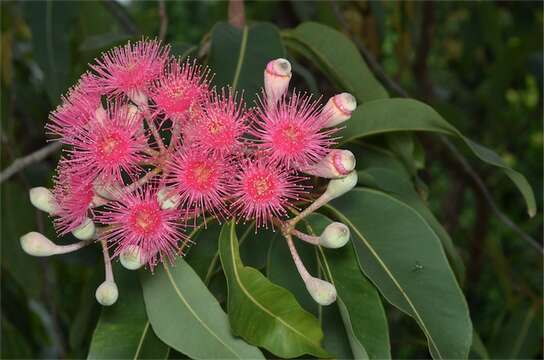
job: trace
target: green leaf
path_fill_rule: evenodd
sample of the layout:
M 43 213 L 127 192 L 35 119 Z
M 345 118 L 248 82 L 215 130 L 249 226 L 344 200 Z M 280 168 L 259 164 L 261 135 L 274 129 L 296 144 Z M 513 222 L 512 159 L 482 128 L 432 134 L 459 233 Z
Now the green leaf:
M 281 57 L 285 57 L 285 51 L 278 30 L 274 25 L 267 23 L 257 23 L 250 26 L 245 26 L 242 30 L 222 22 L 215 25 L 212 31 L 209 59 L 209 65 L 215 72 L 214 83 L 218 86 L 225 86 L 229 85 L 238 90 L 244 90 L 245 99 L 250 106 L 263 85 L 263 76 L 266 65 L 270 60 Z
M 375 78 L 353 43 L 343 34 L 332 28 L 321 24 L 310 22 L 305 22 L 294 29 L 282 32 L 282 35 L 288 47 L 304 56 L 323 69 L 336 84 L 340 90 L 349 92 L 355 96 L 359 103 L 388 97 L 386 90 Z
M 352 350 L 352 343 L 350 343 L 351 338 L 347 334 L 343 319 L 339 310 L 340 302 L 337 306 L 320 306 L 320 319 L 324 333 L 324 338 L 323 342 L 324 348 L 332 354 L 337 359 L 353 359 L 354 357 Z
M 349 226 L 360 267 L 388 301 L 415 319 L 427 338 L 430 351 L 434 358 L 467 358 L 471 343 L 472 327 L 466 302 L 447 261 L 437 236 L 419 214 L 409 207 L 393 197 L 382 192 L 358 187 L 324 208 L 335 218 Z
M 119 299 L 115 304 L 109 307 L 103 307 L 102 313 L 93 335 L 89 352 L 88 359 L 140 359 L 167 358 L 169 348 L 156 337 L 147 319 L 142 294 L 137 274 L 120 267 L 116 274 L 116 280 L 119 290 Z
M 372 183 L 371 187 L 374 187 L 385 192 L 406 204 L 421 215 L 440 239 L 445 250 L 457 274 L 458 278 L 461 283 L 464 281 L 465 271 L 464 263 L 451 238 L 423 201 L 418 195 L 408 177 L 397 171 L 387 168 L 368 168 L 358 173 L 361 174 L 360 179 L 372 179 Z M 371 185 L 362 180 L 364 185 Z
M 355 358 L 361 358 L 380 359 L 391 358 L 388 324 L 380 297 L 376 289 L 361 272 L 353 248 L 349 245 L 339 249 L 331 249 L 319 248 L 321 256 L 320 260 L 328 279 L 335 285 L 338 295 L 338 305 Z M 307 233 L 314 235 L 320 234 L 331 221 L 323 215 L 313 214 L 306 219 Z
M 192 234 L 190 236 L 195 243 L 189 251 L 185 259 L 192 268 L 199 276 L 205 282 L 206 277 L 212 262 L 215 264 L 214 257 L 218 250 L 218 239 L 221 228 L 216 219 L 209 218 L 206 222 L 206 227 L 202 224 L 193 230 Z
M 519 189 L 525 199 L 529 215 L 533 217 L 536 213 L 536 204 L 532 188 L 523 175 L 508 167 L 502 159 L 493 151 L 476 143 L 462 135 L 459 131 L 440 116 L 433 108 L 416 100 L 396 98 L 397 99 L 382 99 L 365 103 L 358 107 L 345 127 L 340 133 L 344 143 L 367 136 L 400 131 L 416 131 L 435 132 L 457 137 L 464 141 L 477 157 L 489 164 L 501 168 Z
M 219 245 L 221 262 L 227 279 L 228 287 L 228 312 L 232 330 L 235 335 L 240 336 L 252 344 L 257 345 L 280 357 L 289 358 L 310 354 L 320 357 L 329 357 L 328 353 L 321 347 L 323 333 L 316 318 L 301 308 L 291 293 L 284 289 L 272 283 L 257 270 L 243 265 L 240 258 L 234 221 L 231 221 L 223 226 L 220 237 Z
M 195 272 L 182 258 L 178 258 L 174 266 L 169 266 L 164 263 L 156 269 L 154 275 L 147 271 L 141 271 L 144 298 L 148 316 L 154 331 L 161 340 L 176 350 L 192 358 L 200 359 L 239 358 L 262 358 L 260 351 L 241 340 L 233 337 L 230 331 L 227 317 L 216 300 Z
M 32 38 L 33 52 L 37 62 L 44 73 L 44 82 L 47 92 L 52 104 L 57 104 L 60 100 L 60 95 L 68 89 L 70 80 L 69 76 L 71 67 L 70 44 L 70 35 L 73 28 L 77 8 L 77 4 L 71 1 L 58 1 L 46 0 L 48 1 L 31 2 L 25 3 L 25 10 L 32 33 Z

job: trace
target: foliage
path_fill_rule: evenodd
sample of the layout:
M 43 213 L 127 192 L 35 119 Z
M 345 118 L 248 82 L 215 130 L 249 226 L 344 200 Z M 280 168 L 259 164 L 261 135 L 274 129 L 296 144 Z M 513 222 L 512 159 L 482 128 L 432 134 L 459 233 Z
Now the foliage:
M 27 188 L 48 183 L 54 162 L 37 163 L 2 185 L 2 357 L 183 358 L 337 357 L 342 358 L 533 358 L 542 354 L 542 287 L 541 256 L 491 215 L 490 210 L 459 167 L 435 141 L 442 134 L 459 141 L 467 158 L 480 172 L 499 205 L 522 229 L 541 241 L 542 224 L 542 87 L 542 4 L 533 3 L 442 3 L 431 8 L 434 18 L 426 15 L 428 4 L 412 2 L 344 2 L 334 10 L 328 2 L 291 2 L 247 2 L 248 27 L 237 29 L 225 22 L 227 2 L 165 2 L 170 25 L 165 37 L 177 55 L 197 57 L 216 71 L 214 83 L 219 86 L 229 84 L 243 91 L 250 103 L 261 87 L 263 67 L 271 59 L 284 56 L 292 62 L 296 87 L 329 95 L 349 90 L 360 105 L 341 133 L 340 145 L 357 155 L 358 187 L 299 223 L 299 230 L 318 235 L 331 220 L 345 222 L 351 229 L 351 242 L 340 250 L 296 244 L 312 275 L 331 281 L 338 291 L 337 303 L 324 307 L 317 305 L 308 294 L 292 263 L 283 236 L 270 230 L 255 233 L 253 224 L 215 223 L 197 227 L 191 235 L 197 245 L 172 267 L 159 265 L 154 274 L 140 269 L 140 275 L 115 267 L 121 297 L 114 307 L 100 309 L 92 296 L 102 277 L 98 247 L 41 261 L 24 255 L 17 240 L 24 232 L 37 229 L 53 237 L 50 222 L 31 208 L 26 193 Z M 159 31 L 160 15 L 156 2 L 42 2 L 2 2 L 2 165 L 44 145 L 43 123 L 68 87 L 99 52 L 140 36 L 154 37 Z M 388 74 L 419 99 L 399 99 L 372 71 L 357 47 L 364 44 L 378 59 Z M 429 28 L 434 32 L 432 44 L 424 35 Z M 74 240 L 68 237 L 57 241 L 66 244 Z

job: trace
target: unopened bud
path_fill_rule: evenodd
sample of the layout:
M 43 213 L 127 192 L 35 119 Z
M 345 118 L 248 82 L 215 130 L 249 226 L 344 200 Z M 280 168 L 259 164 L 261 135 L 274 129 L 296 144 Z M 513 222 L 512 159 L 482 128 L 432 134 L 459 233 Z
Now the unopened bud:
M 51 191 L 44 187 L 34 187 L 29 190 L 29 194 L 30 200 L 33 206 L 40 210 L 41 210 L 50 214 L 54 214 L 56 207 L 56 203 L 53 195 Z
M 101 305 L 106 306 L 111 306 L 117 301 L 118 297 L 118 290 L 117 286 L 115 282 L 106 280 L 97 288 L 95 295 L 96 299 Z
M 305 173 L 316 176 L 326 178 L 340 178 L 346 176 L 355 168 L 356 162 L 355 157 L 351 151 L 347 150 L 334 149 L 329 152 L 329 154 L 318 163 L 302 170 Z
M 266 67 L 264 73 L 264 82 L 267 99 L 268 104 L 275 105 L 276 103 L 287 90 L 292 75 L 291 70 L 291 65 L 287 59 L 279 58 L 269 62 Z
M 41 257 L 50 256 L 56 254 L 59 247 L 42 234 L 37 232 L 29 232 L 21 237 L 20 241 L 22 249 L 28 254 L 34 256 Z
M 178 205 L 180 200 L 180 196 L 176 194 L 171 194 L 169 190 L 165 188 L 162 189 L 157 192 L 157 198 L 162 209 L 167 210 L 165 209 L 170 209 L 174 208 Z
M 330 181 L 324 194 L 330 200 L 334 199 L 341 196 L 346 193 L 352 189 L 356 186 L 358 179 L 357 171 L 353 171 L 349 173 L 349 174 L 342 178 L 337 179 L 333 179 Z
M 141 247 L 134 245 L 130 245 L 121 252 L 119 257 L 121 262 L 122 266 L 129 270 L 134 270 L 138 269 L 143 265 L 141 251 Z
M 350 235 L 350 231 L 348 227 L 344 224 L 339 222 L 333 222 L 326 227 L 319 238 L 319 245 L 329 248 L 338 248 L 342 247 L 349 241 Z
M 348 93 L 342 93 L 334 96 L 330 98 L 324 108 L 322 113 L 327 117 L 327 121 L 324 127 L 332 127 L 337 125 L 347 120 L 351 117 L 352 113 L 356 108 L 357 104 L 356 100 L 354 96 Z
M 72 233 L 77 239 L 82 240 L 89 240 L 93 238 L 95 234 L 95 230 L 96 230 L 94 223 L 91 219 L 87 218 L 85 218 L 85 219 L 79 227 L 72 231 Z
M 313 277 L 309 277 L 305 282 L 306 287 L 309 293 L 315 301 L 319 304 L 324 306 L 332 304 L 336 300 L 337 294 L 335 287 L 330 283 L 321 279 Z

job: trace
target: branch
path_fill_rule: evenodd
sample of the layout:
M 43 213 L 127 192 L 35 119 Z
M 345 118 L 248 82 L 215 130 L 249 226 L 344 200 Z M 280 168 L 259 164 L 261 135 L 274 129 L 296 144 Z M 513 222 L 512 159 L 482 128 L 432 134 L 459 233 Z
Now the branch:
M 229 24 L 240 29 L 242 29 L 245 25 L 245 17 L 244 0 L 230 0 L 228 7 L 228 20 Z
M 62 144 L 59 142 L 54 142 L 24 157 L 16 159 L 13 163 L 0 173 L 0 183 L 8 179 L 12 176 L 21 171 L 28 166 L 32 164 L 40 161 L 46 158 L 57 151 L 61 149 Z
M 505 225 L 517 234 L 532 247 L 536 249 L 540 252 L 544 252 L 540 244 L 518 226 L 505 214 L 499 209 L 482 180 L 472 167 L 457 148 L 450 140 L 443 136 L 439 136 L 440 141 L 442 142 L 455 160 L 460 164 L 463 171 L 472 182 L 475 189 L 482 195 L 497 218 Z M 379 80 L 391 91 L 402 97 L 409 97 L 409 95 L 402 87 L 386 74 L 382 67 L 359 39 L 355 37 L 353 40 L 364 58 L 370 69 Z M 344 31 L 348 31 L 347 23 L 336 1 L 330 0 L 335 14 Z
M 166 10 L 165 1 L 163 0 L 158 0 L 159 10 L 160 21 L 160 25 L 159 40 L 164 41 L 167 32 L 168 26 L 168 21 L 169 23 L 168 16 Z
M 499 209 L 483 181 L 453 143 L 448 139 L 443 136 L 439 136 L 440 140 L 449 151 L 453 158 L 458 162 L 465 173 L 474 184 L 476 188 L 484 198 L 495 215 L 501 222 L 512 230 L 531 246 L 541 252 L 543 252 L 541 245 L 532 237 L 525 232 L 518 226 L 505 214 Z
M 430 51 L 432 43 L 435 18 L 434 13 L 434 2 L 432 1 L 422 2 L 422 7 L 423 13 L 420 31 L 420 37 L 417 48 L 416 55 L 412 69 L 416 79 L 416 82 L 419 86 L 423 98 L 427 100 L 431 98 L 433 94 L 432 85 L 428 75 L 428 70 L 427 61 Z

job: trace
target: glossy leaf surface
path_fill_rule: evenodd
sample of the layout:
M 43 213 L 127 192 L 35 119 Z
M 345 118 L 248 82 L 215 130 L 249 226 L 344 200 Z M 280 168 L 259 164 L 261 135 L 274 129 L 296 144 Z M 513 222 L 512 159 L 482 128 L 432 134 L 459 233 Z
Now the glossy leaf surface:
M 402 131 L 417 131 L 434 132 L 457 137 L 465 142 L 478 158 L 487 163 L 502 169 L 518 188 L 524 197 L 529 215 L 534 216 L 536 212 L 536 205 L 533 190 L 523 175 L 507 166 L 505 162 L 493 151 L 476 143 L 462 135 L 459 131 L 440 116 L 433 108 L 416 100 L 395 98 L 397 99 L 384 99 L 372 101 L 359 106 L 353 114 L 347 125 L 340 133 L 343 143 L 353 140 L 373 135 Z
M 258 23 L 239 29 L 225 23 L 219 23 L 214 26 L 211 36 L 211 46 L 209 58 L 209 65 L 215 73 L 214 83 L 219 86 L 230 86 L 238 90 L 243 90 L 246 101 L 251 106 L 253 101 L 263 85 L 263 76 L 266 65 L 270 60 L 285 56 L 283 45 L 278 30 L 274 25 L 267 23 Z
M 320 260 L 328 279 L 334 284 L 338 293 L 337 303 L 347 334 L 355 358 L 385 359 L 391 357 L 388 324 L 380 297 L 375 287 L 361 272 L 353 249 L 349 243 L 341 249 L 330 249 L 320 248 Z M 307 232 L 311 234 L 320 234 L 331 221 L 323 215 L 313 214 L 305 221 Z
M 142 284 L 148 317 L 158 337 L 164 342 L 178 351 L 192 358 L 201 359 L 238 358 L 263 358 L 258 349 L 233 336 L 230 331 L 227 317 L 216 300 L 192 268 L 183 259 L 178 258 L 174 266 L 169 266 L 164 263 L 156 269 L 154 275 L 147 271 L 142 271 Z
M 379 191 L 361 188 L 352 191 L 328 205 L 327 209 L 331 216 L 351 227 L 352 239 L 361 268 L 388 301 L 414 318 L 428 339 L 429 348 L 434 358 L 466 358 L 471 344 L 472 328 L 467 305 L 463 295 L 450 268 L 437 236 L 419 214 L 406 205 L 391 196 Z
M 119 299 L 115 304 L 109 307 L 103 307 L 101 316 L 94 332 L 88 356 L 89 359 L 144 359 L 167 358 L 169 350 L 168 346 L 159 340 L 153 331 L 147 318 L 141 289 L 137 273 L 126 270 L 118 266 L 116 281 L 119 291 Z
M 232 330 L 235 335 L 240 336 L 250 343 L 264 348 L 277 356 L 288 358 L 309 354 L 320 357 L 330 356 L 321 346 L 323 333 L 316 318 L 301 308 L 292 294 L 285 289 L 273 284 L 257 270 L 243 265 L 239 253 L 235 224 L 231 221 L 223 226 L 220 237 L 219 247 L 222 266 L 227 278 L 229 292 L 228 297 L 228 312 Z
M 355 96 L 359 103 L 388 97 L 387 93 L 381 84 L 376 80 L 353 43 L 342 33 L 328 26 L 312 22 L 306 22 L 291 30 L 284 32 L 283 36 L 289 46 L 320 66 L 338 86 L 341 91 L 349 92 Z

